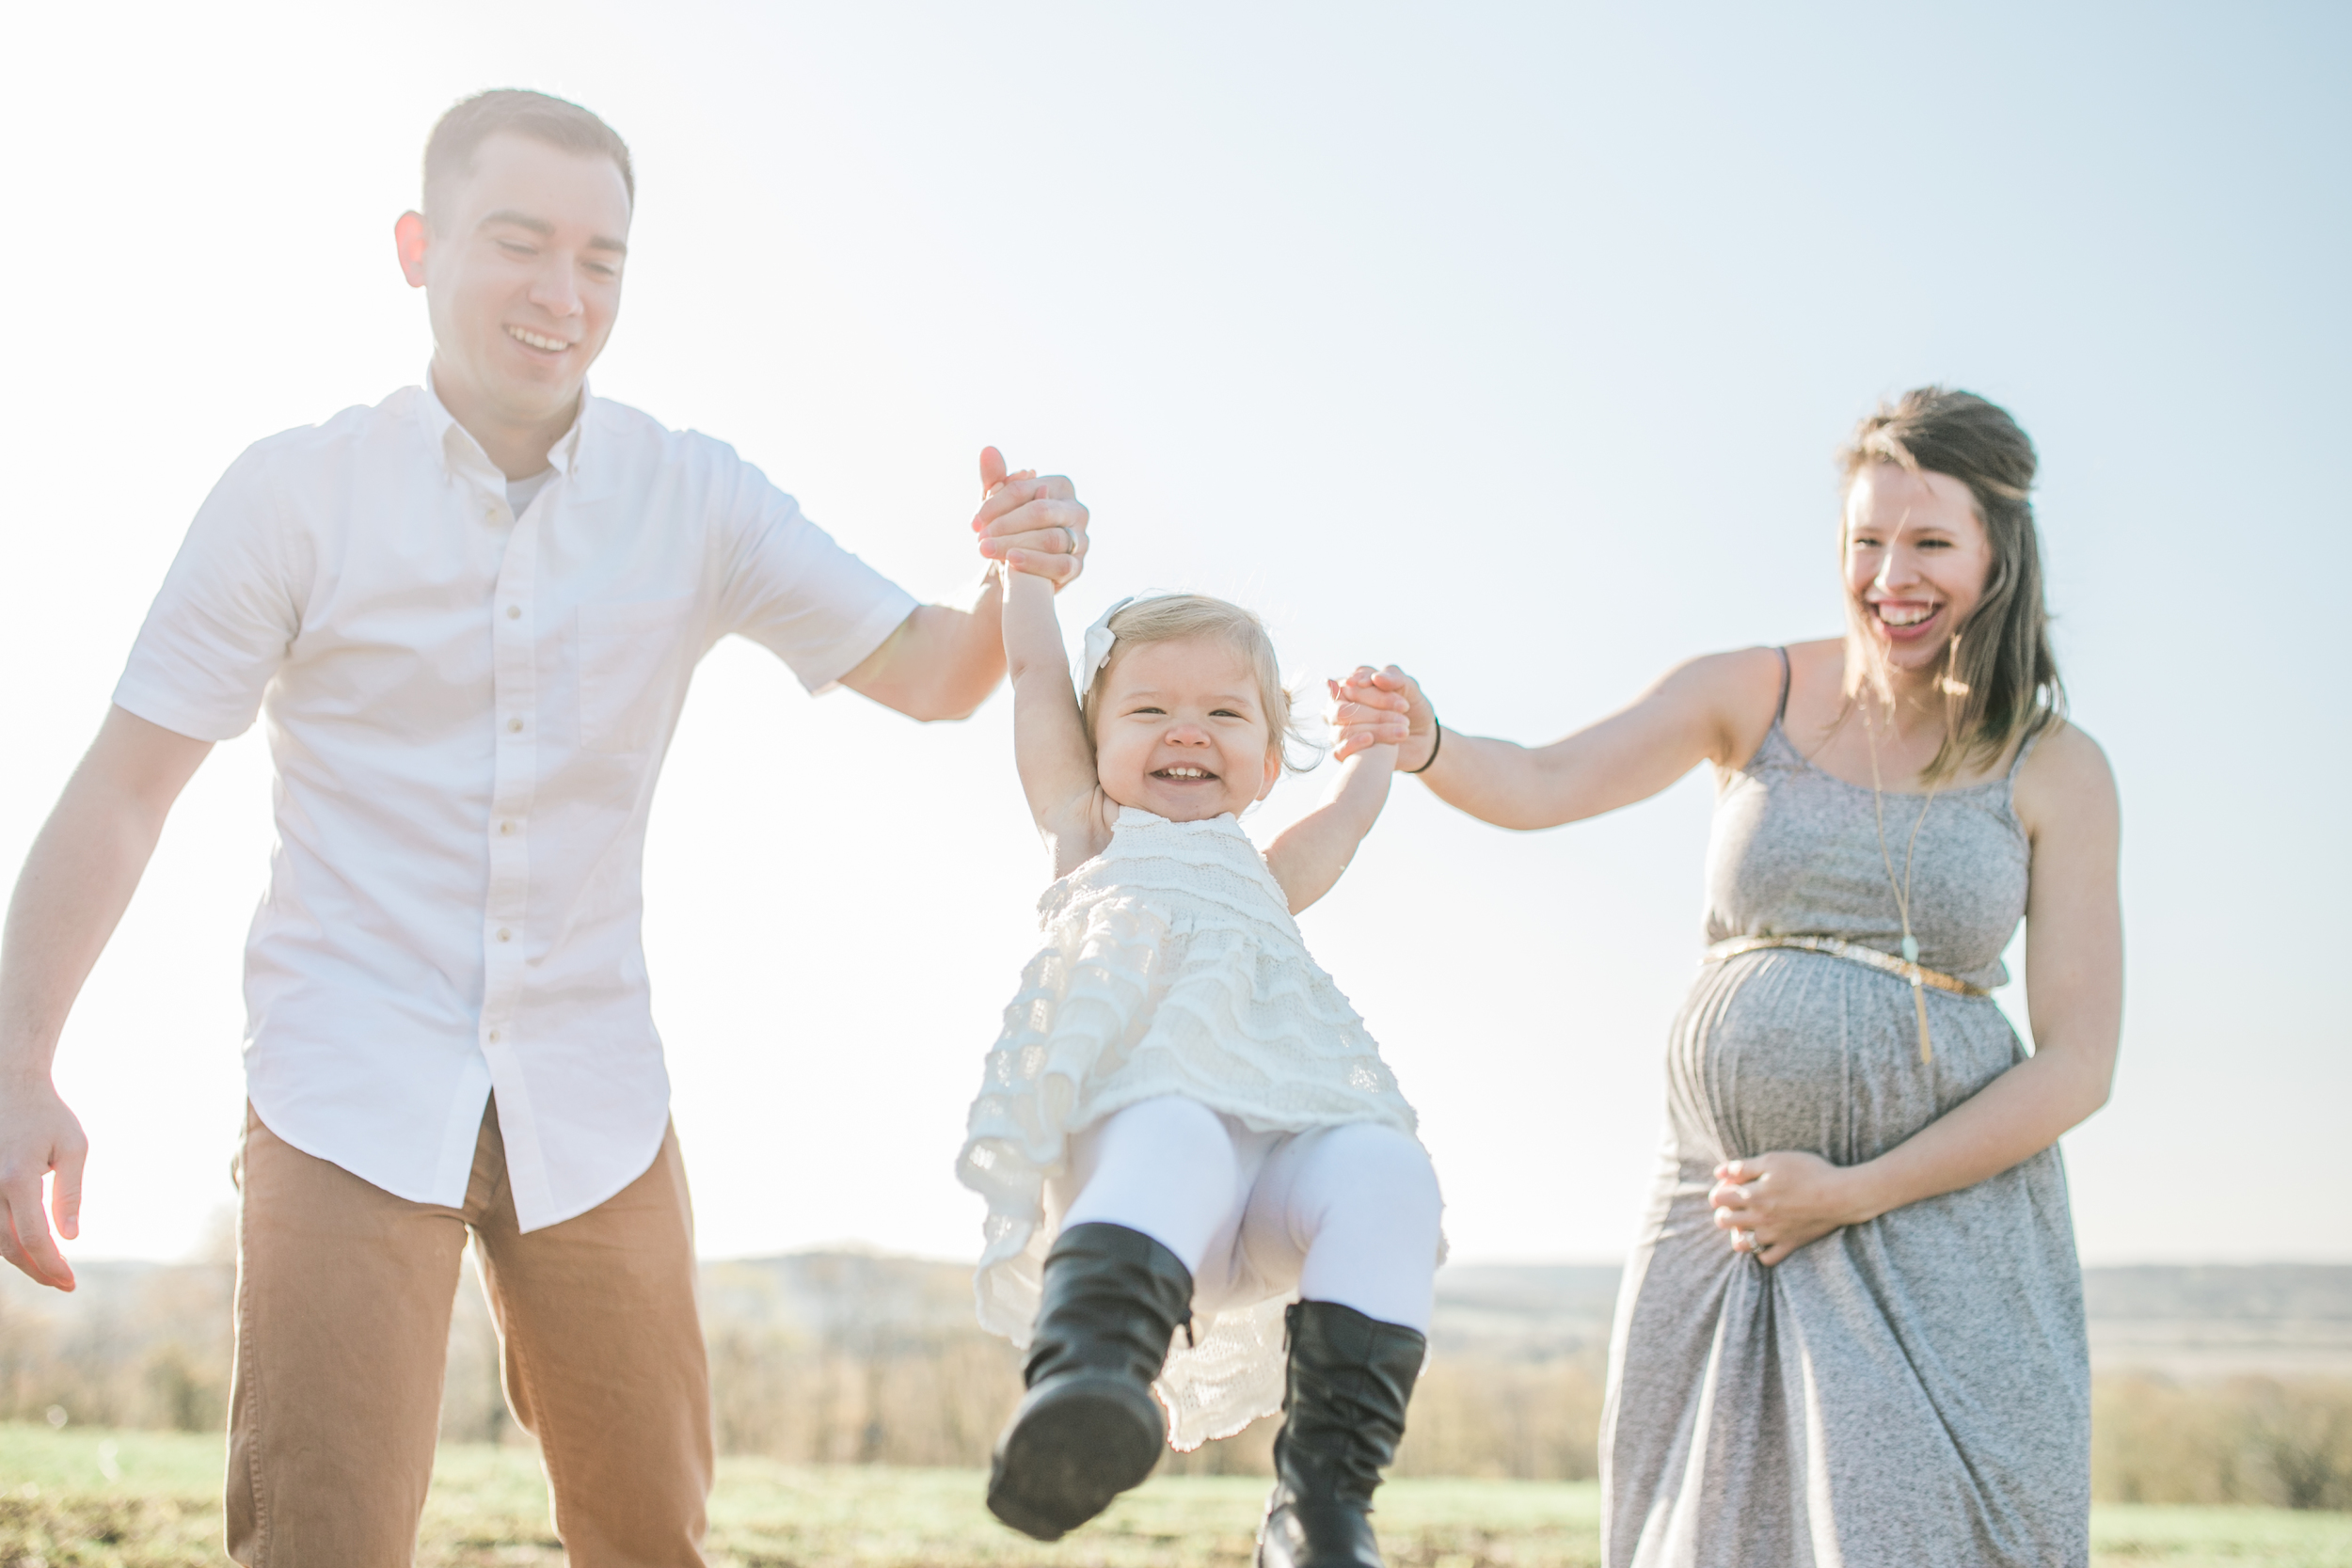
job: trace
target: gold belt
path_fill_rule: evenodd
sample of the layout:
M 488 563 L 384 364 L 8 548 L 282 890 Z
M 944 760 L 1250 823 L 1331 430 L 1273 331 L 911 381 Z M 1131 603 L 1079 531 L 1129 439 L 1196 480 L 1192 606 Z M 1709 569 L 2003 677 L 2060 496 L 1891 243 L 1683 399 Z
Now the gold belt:
M 1860 963 L 1903 980 L 1955 994 L 1976 998 L 1990 998 L 1989 990 L 1873 948 L 1832 937 L 1793 935 L 1733 938 L 1713 945 L 1707 950 L 1706 962 L 1715 962 L 1757 950 L 1786 948 L 1821 953 Z
M 1795 935 L 1733 938 L 1708 947 L 1704 961 L 1718 962 L 1753 951 L 1780 948 L 1817 952 L 1856 962 L 1905 981 L 1912 987 L 1922 1064 L 1933 1060 L 1930 1026 L 1921 988 L 1926 987 L 1974 999 L 1990 999 L 1988 990 L 1882 951 L 1832 937 Z

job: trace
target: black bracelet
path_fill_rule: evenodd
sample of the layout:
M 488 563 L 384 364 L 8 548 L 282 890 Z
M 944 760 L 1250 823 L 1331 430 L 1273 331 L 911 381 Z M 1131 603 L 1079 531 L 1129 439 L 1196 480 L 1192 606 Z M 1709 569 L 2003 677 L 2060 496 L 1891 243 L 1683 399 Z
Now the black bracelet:
M 1442 742 L 1443 730 L 1441 722 L 1433 715 L 1434 738 L 1431 755 L 1420 768 L 1405 770 L 1408 775 L 1416 775 L 1426 771 L 1437 760 Z

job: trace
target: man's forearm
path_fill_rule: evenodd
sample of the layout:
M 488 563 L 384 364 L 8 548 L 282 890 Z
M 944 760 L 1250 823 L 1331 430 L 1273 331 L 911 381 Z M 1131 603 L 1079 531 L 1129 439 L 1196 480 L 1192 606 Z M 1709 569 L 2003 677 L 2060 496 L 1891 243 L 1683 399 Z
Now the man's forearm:
M 116 710 L 72 777 L 25 859 L 0 931 L 0 1078 L 45 1078 L 68 1013 L 124 911 L 153 852 L 171 802 L 210 748 Z
M 109 824 L 84 820 L 91 813 L 61 809 L 48 823 L 23 867 L 0 937 L 0 1079 L 45 1078 L 68 1011 L 126 907 L 154 841 L 141 849 L 134 834 L 108 831 Z
M 968 609 L 934 605 L 917 607 L 875 654 L 844 678 L 844 684 L 870 699 L 922 721 L 965 719 L 981 705 L 1002 678 L 1006 667 L 1002 635 L 1000 589 L 993 572 Z
M 942 616 L 950 617 L 939 667 L 939 686 L 935 696 L 936 717 L 946 719 L 967 718 L 984 703 L 1003 680 L 1007 669 L 1001 627 L 1002 591 L 992 582 L 973 609 L 959 610 L 941 608 Z

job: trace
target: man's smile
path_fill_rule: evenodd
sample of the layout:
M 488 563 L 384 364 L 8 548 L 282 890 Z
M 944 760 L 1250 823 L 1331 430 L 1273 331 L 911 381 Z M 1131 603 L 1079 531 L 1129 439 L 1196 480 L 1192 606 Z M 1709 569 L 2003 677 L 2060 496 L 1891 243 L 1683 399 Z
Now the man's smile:
M 567 351 L 574 344 L 563 340 L 549 337 L 510 325 L 503 328 L 511 338 L 528 347 L 545 352 L 559 353 Z

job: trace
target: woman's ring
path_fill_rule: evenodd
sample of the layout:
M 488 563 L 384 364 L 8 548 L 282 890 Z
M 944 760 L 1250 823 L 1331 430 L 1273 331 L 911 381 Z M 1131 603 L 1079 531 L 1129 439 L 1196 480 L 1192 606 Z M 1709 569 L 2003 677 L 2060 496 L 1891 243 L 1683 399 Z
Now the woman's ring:
M 1735 1230 L 1736 1237 L 1744 1238 L 1745 1249 L 1753 1254 L 1761 1250 L 1756 1233 L 1754 1229 Z

